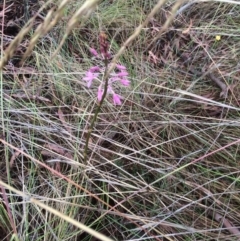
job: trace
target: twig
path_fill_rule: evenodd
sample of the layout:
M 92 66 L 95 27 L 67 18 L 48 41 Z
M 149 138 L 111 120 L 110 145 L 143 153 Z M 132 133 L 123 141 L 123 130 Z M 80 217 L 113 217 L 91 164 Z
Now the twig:
M 222 91 L 220 95 L 222 97 L 227 98 L 227 94 L 228 94 L 229 87 L 218 78 L 213 75 L 213 73 L 209 73 L 209 76 L 211 79 L 212 80 L 220 87 Z
M 226 218 L 222 215 L 218 213 L 210 212 L 209 215 L 211 216 L 219 223 L 221 222 L 224 227 L 232 234 L 237 237 L 240 238 L 240 230 L 235 226 Z
M 195 3 L 196 3 L 196 1 L 192 1 L 184 5 L 176 12 L 176 16 L 182 13 L 183 12 L 189 7 Z

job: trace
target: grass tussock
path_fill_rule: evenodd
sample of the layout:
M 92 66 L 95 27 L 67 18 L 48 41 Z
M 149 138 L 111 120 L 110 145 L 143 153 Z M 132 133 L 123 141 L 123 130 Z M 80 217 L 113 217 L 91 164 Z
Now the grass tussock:
M 239 161 L 240 125 L 239 66 L 240 51 L 239 40 L 240 5 L 234 1 L 197 1 L 189 2 L 167 1 L 159 8 L 154 9 L 160 2 L 139 0 L 87 1 L 19 1 L 5 0 L 0 4 L 1 44 L 0 106 L 1 110 L 0 154 L 0 240 L 9 240 L 155 240 L 240 240 Z M 98 106 L 97 99 L 98 82 L 94 82 L 90 89 L 84 80 L 85 72 L 93 65 L 102 65 L 101 59 L 91 57 L 89 48 L 99 49 L 99 34 L 102 30 L 107 34 L 113 61 L 126 66 L 132 86 L 126 88 L 116 87 L 119 94 L 124 97 L 122 106 L 114 106 L 109 94 L 104 101 L 90 136 L 86 163 L 84 159 L 84 150 L 90 124 Z

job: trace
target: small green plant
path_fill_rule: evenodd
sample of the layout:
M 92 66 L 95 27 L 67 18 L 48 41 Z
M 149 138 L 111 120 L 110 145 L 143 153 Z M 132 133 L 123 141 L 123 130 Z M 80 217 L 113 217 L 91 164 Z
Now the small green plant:
M 109 49 L 109 44 L 107 39 L 107 35 L 103 32 L 101 32 L 99 36 L 100 55 L 95 48 L 91 48 L 89 49 L 94 58 L 98 63 L 100 59 L 100 64 L 92 66 L 86 73 L 86 75 L 83 79 L 87 82 L 87 87 L 90 88 L 92 84 L 93 80 L 97 80 L 100 82 L 97 93 L 98 105 L 91 123 L 89 128 L 84 151 L 84 161 L 86 164 L 87 158 L 87 154 L 89 142 L 90 137 L 95 123 L 99 114 L 104 101 L 108 93 L 112 94 L 113 102 L 114 105 L 122 105 L 121 99 L 124 98 L 118 94 L 114 90 L 114 83 L 119 83 L 124 86 L 129 86 L 130 82 L 127 77 L 128 73 L 126 67 L 120 64 L 117 64 L 116 67 L 117 72 L 113 71 L 109 76 L 107 75 L 108 71 L 109 63 L 111 56 Z M 100 66 L 101 62 L 103 63 L 103 66 Z

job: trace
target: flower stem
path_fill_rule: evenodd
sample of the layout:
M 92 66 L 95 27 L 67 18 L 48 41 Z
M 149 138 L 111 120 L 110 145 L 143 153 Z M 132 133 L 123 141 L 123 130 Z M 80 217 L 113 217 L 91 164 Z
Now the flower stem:
M 103 78 L 104 84 L 105 82 L 103 94 L 101 99 L 97 106 L 97 107 L 92 120 L 89 127 L 86 139 L 86 141 L 83 155 L 84 159 L 84 164 L 88 163 L 87 162 L 88 150 L 89 142 L 94 125 L 97 120 L 97 118 L 101 110 L 102 105 L 107 94 L 108 86 L 108 80 L 109 80 L 107 75 L 108 65 L 109 62 L 107 57 L 105 57 L 104 60 L 105 69 Z

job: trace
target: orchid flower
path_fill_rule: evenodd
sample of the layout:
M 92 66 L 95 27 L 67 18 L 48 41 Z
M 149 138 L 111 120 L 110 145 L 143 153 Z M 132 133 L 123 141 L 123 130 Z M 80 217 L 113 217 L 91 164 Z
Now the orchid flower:
M 119 83 L 124 86 L 129 86 L 130 82 L 127 77 L 129 75 L 125 66 L 120 64 L 116 64 L 116 69 L 118 70 L 110 75 L 107 88 L 107 93 L 108 93 L 112 94 L 113 102 L 114 105 L 121 105 L 123 97 L 118 94 L 115 93 L 113 89 L 113 84 L 115 83 Z M 100 41 L 99 39 L 100 47 L 100 51 L 101 55 L 100 56 L 95 48 L 89 48 L 90 53 L 98 59 L 100 59 L 105 60 L 110 58 L 109 45 L 106 41 L 105 35 L 101 34 L 100 35 Z M 104 67 L 100 67 L 96 65 L 89 68 L 89 69 L 86 73 L 85 77 L 83 78 L 87 83 L 87 87 L 90 88 L 94 79 L 98 78 L 99 74 L 104 75 L 105 71 L 106 71 Z M 97 91 L 97 99 L 99 103 L 102 99 L 104 91 L 103 87 L 104 83 L 100 83 L 100 84 Z M 97 80 L 100 81 L 101 77 Z
M 115 93 L 113 93 L 113 101 L 114 105 L 121 105 L 122 104 L 121 101 L 122 97 L 119 95 Z
M 86 76 L 82 79 L 86 81 L 87 81 L 87 87 L 90 88 L 92 84 L 92 81 L 96 78 L 98 77 L 99 73 L 94 73 L 90 71 L 88 71 L 87 73 L 86 71 Z

